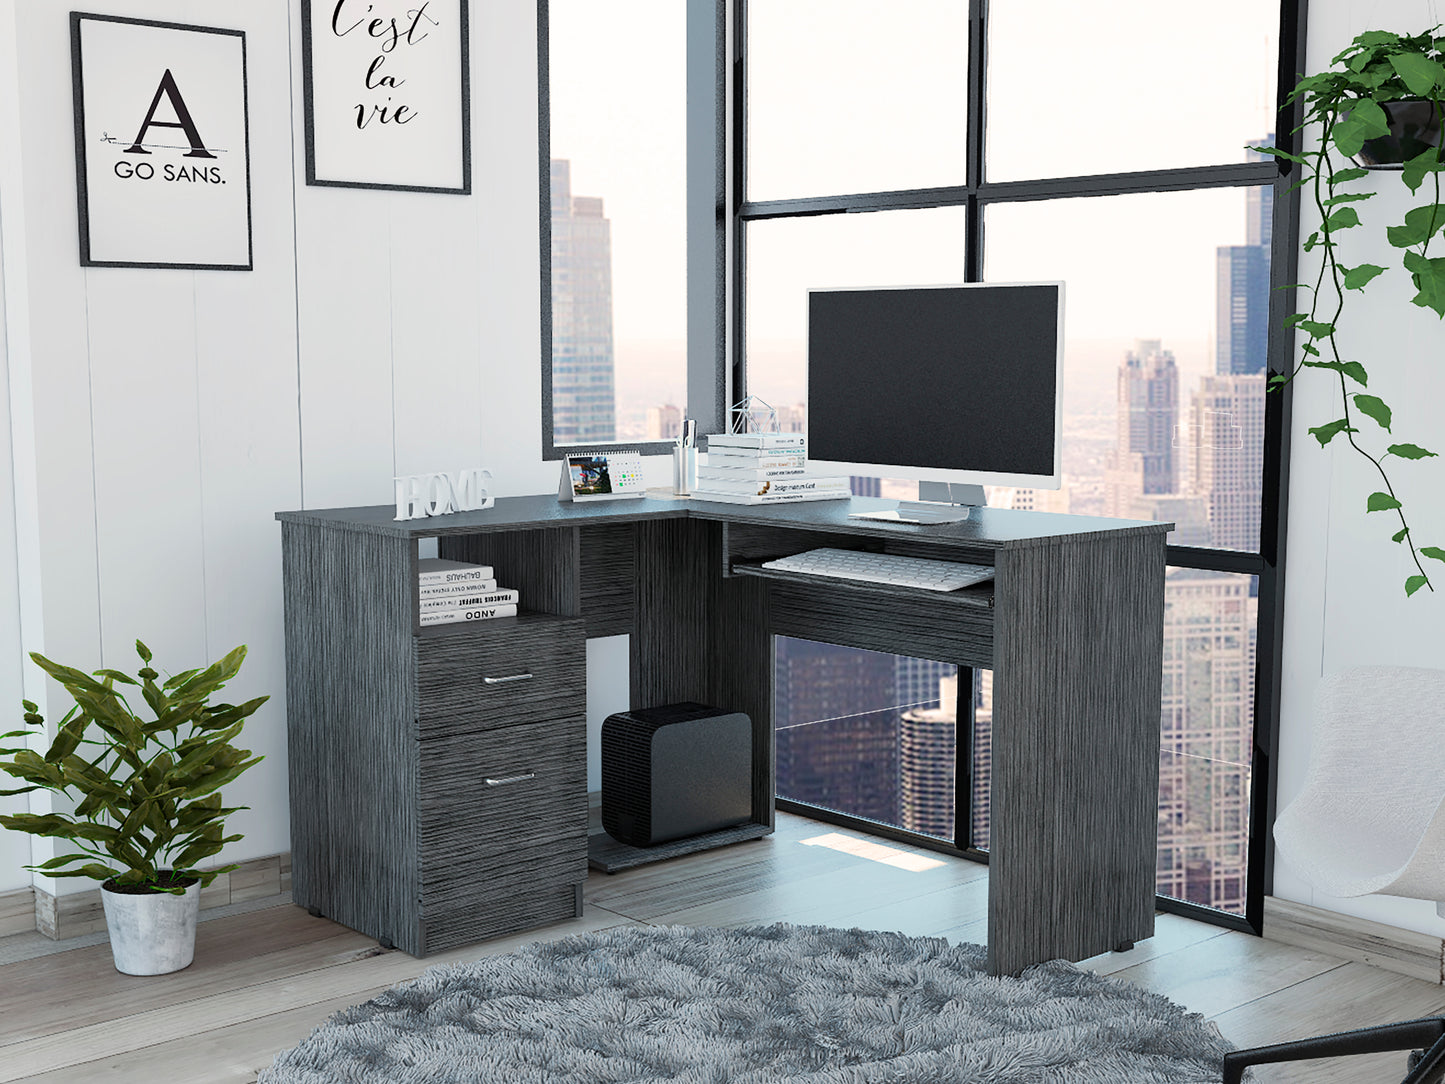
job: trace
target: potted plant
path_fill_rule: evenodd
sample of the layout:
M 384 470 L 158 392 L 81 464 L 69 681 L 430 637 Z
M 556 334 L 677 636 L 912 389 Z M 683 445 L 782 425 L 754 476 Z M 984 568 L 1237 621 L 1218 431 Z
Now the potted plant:
M 224 818 L 244 807 L 223 807 L 220 789 L 262 758 L 232 744 L 246 721 L 269 697 L 262 696 L 239 705 L 209 701 L 239 670 L 247 651 L 242 645 L 209 666 L 159 679 L 150 650 L 139 640 L 135 646 L 143 665 L 135 678 L 111 668 L 88 674 L 31 652 L 33 661 L 64 687 L 74 702 L 44 756 L 26 747 L 0 749 L 0 770 L 27 784 L 0 796 L 48 790 L 74 803 L 73 813 L 0 815 L 3 827 L 70 842 L 76 850 L 26 868 L 54 877 L 90 877 L 101 881 L 102 897 L 116 969 L 127 974 L 148 975 L 180 970 L 192 961 L 200 889 L 234 865 L 202 872 L 197 866 L 241 835 L 224 836 Z M 135 714 L 117 686 L 135 686 L 153 718 Z M 26 727 L 44 726 L 35 703 L 24 701 Z M 0 739 L 28 738 L 35 731 L 25 728 L 4 734 Z
M 1314 283 L 1300 286 L 1310 291 L 1310 311 L 1292 314 L 1285 323 L 1305 333 L 1301 358 L 1288 373 L 1271 377 L 1272 386 L 1290 382 L 1305 368 L 1330 371 L 1339 388 L 1340 416 L 1308 430 L 1324 447 L 1342 433 L 1351 447 L 1372 464 L 1382 486 L 1367 497 L 1365 511 L 1392 513 L 1399 525 L 1391 540 L 1408 546 L 1416 569 L 1404 582 L 1407 596 L 1433 584 L 1423 558 L 1445 562 L 1445 548 L 1417 544 L 1406 519 L 1404 505 L 1390 477 L 1391 461 L 1435 458 L 1437 452 L 1392 437 L 1393 410 L 1381 398 L 1366 391 L 1370 375 L 1361 361 L 1342 357 L 1336 338 L 1349 292 L 1361 291 L 1387 268 L 1368 263 L 1346 266 L 1339 257 L 1339 234 L 1363 226 L 1358 207 L 1377 193 L 1345 189 L 1378 169 L 1397 170 L 1402 182 L 1421 202 L 1406 213 L 1403 224 L 1386 227 L 1388 244 L 1402 250 L 1402 262 L 1416 290 L 1413 303 L 1445 318 L 1445 256 L 1431 255 L 1431 242 L 1445 225 L 1445 205 L 1441 201 L 1442 144 L 1445 131 L 1441 103 L 1445 98 L 1445 37 L 1436 36 L 1438 27 L 1413 36 L 1375 30 L 1360 35 L 1333 59 L 1330 69 L 1300 79 L 1287 100 L 1304 104 L 1304 128 L 1317 127 L 1319 143 L 1297 155 L 1272 146 L 1252 148 L 1297 163 L 1321 221 L 1305 242 L 1304 251 L 1321 250 L 1320 268 Z M 1361 428 L 1369 418 L 1368 436 Z

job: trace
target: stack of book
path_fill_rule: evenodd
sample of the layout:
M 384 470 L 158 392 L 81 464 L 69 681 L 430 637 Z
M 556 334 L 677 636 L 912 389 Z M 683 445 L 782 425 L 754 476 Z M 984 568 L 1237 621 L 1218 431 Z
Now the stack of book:
M 420 622 L 422 626 L 483 620 L 511 616 L 517 614 L 519 594 L 515 589 L 499 588 L 491 566 L 437 558 L 420 558 L 418 564 Z
M 760 504 L 847 498 L 851 496 L 850 480 L 847 475 L 817 476 L 807 472 L 806 437 L 800 433 L 728 433 L 709 436 L 707 462 L 698 468 L 696 485 L 692 494 L 696 499 L 744 504 Z

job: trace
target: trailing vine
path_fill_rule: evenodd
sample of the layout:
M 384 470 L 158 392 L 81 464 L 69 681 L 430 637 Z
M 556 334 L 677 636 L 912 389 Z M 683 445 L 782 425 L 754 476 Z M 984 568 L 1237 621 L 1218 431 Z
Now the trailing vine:
M 1393 411 L 1383 399 L 1367 392 L 1369 373 L 1361 362 L 1342 357 L 1336 337 L 1348 292 L 1359 292 L 1387 269 L 1367 262 L 1350 268 L 1339 261 L 1337 234 L 1362 225 L 1356 205 L 1374 197 L 1377 193 L 1342 191 L 1343 187 L 1370 175 L 1370 170 L 1336 161 L 1332 149 L 1348 160 L 1360 154 L 1368 142 L 1392 134 L 1385 104 L 1414 99 L 1431 102 L 1432 130 L 1407 136 L 1400 177 L 1414 195 L 1430 177 L 1434 197 L 1406 212 L 1404 225 L 1386 227 L 1389 244 L 1403 251 L 1402 262 L 1417 292 L 1412 302 L 1445 318 L 1445 257 L 1429 256 L 1430 242 L 1445 226 L 1445 204 L 1441 204 L 1441 149 L 1442 101 L 1445 89 L 1445 37 L 1434 37 L 1437 27 L 1413 37 L 1378 30 L 1364 33 L 1332 60 L 1332 69 L 1300 79 L 1286 100 L 1305 102 L 1303 127 L 1320 126 L 1319 145 L 1298 156 L 1274 147 L 1252 148 L 1299 164 L 1303 175 L 1294 187 L 1309 185 L 1321 225 L 1304 243 L 1305 252 L 1321 249 L 1320 269 L 1314 284 L 1296 284 L 1310 292 L 1310 311 L 1292 314 L 1285 323 L 1307 335 L 1300 357 L 1288 373 L 1271 376 L 1272 388 L 1289 383 L 1306 368 L 1330 370 L 1338 382 L 1342 416 L 1308 430 L 1323 448 L 1342 433 L 1352 449 L 1372 465 L 1382 487 L 1367 496 L 1366 513 L 1392 513 L 1399 525 L 1391 541 L 1408 546 L 1416 571 L 1405 580 L 1406 596 L 1433 584 L 1423 559 L 1445 562 L 1445 548 L 1416 544 L 1403 503 L 1390 476 L 1390 458 L 1411 461 L 1437 457 L 1437 453 L 1413 443 L 1390 443 L 1382 452 L 1370 450 L 1382 442 L 1378 432 L 1363 433 L 1356 422 L 1362 415 L 1392 437 Z

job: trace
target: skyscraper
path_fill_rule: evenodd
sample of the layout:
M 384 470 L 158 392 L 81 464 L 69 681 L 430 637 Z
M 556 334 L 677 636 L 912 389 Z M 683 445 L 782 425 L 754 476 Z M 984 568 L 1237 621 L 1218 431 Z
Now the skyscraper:
M 1172 569 L 1166 583 L 1157 886 L 1159 893 L 1239 913 L 1243 911 L 1247 863 L 1248 819 L 1258 598 L 1251 595 L 1251 577 L 1209 571 Z
M 572 196 L 569 160 L 551 160 L 552 375 L 553 439 L 556 444 L 611 442 L 616 436 L 610 230 L 601 198 Z
M 1246 189 L 1246 241 L 1245 245 L 1219 246 L 1216 258 L 1216 373 L 1221 374 L 1263 373 L 1267 364 L 1270 257 L 1269 246 L 1272 228 L 1272 187 L 1253 186 Z M 1254 161 L 1265 160 L 1268 156 L 1250 150 L 1248 158 Z M 1266 137 L 1262 144 L 1272 144 L 1273 135 Z
M 1177 492 L 1178 468 L 1175 451 L 1175 432 L 1178 422 L 1178 374 L 1173 353 L 1162 348 L 1159 340 L 1138 340 L 1120 365 L 1117 378 L 1116 445 L 1110 455 L 1106 471 L 1106 516 L 1128 516 L 1133 497 L 1143 494 L 1164 494 Z
M 955 806 L 954 793 L 957 755 L 958 677 L 954 675 L 940 679 L 937 691 L 939 706 L 935 708 L 914 708 L 901 712 L 899 736 L 901 782 L 900 807 L 902 827 L 939 838 L 953 839 L 955 832 Z
M 774 719 L 776 732 L 776 783 L 778 796 L 896 825 L 899 805 L 898 712 L 894 689 L 894 655 L 780 636 L 776 638 Z
M 1187 444 L 1190 448 L 1190 491 L 1203 500 L 1209 527 L 1209 544 L 1217 548 L 1255 551 L 1260 544 L 1266 375 L 1261 372 L 1252 374 L 1205 376 L 1190 400 Z
M 648 407 L 646 411 L 644 437 L 649 440 L 672 439 L 679 437 L 682 427 L 683 409 L 671 403 Z

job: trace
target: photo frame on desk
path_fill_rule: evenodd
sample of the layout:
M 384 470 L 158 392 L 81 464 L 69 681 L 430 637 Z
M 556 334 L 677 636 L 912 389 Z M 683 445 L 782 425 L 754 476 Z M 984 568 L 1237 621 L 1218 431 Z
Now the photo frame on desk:
M 590 451 L 571 453 L 564 456 L 559 480 L 558 501 L 597 501 L 645 497 L 645 493 L 640 452 L 605 453 Z
M 306 176 L 307 185 L 461 194 L 471 193 L 468 0 L 301 0 Z

